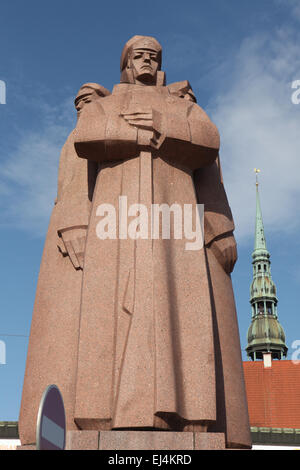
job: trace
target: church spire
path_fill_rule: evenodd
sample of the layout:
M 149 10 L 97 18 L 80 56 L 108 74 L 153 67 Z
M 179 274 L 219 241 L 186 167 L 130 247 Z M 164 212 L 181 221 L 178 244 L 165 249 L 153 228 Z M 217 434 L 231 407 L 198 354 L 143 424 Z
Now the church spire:
M 263 359 L 263 353 L 270 353 L 273 358 L 282 359 L 287 353 L 287 348 L 285 344 L 285 336 L 284 331 L 278 320 L 277 311 L 277 306 L 278 300 L 276 294 L 276 288 L 271 276 L 270 259 L 270 254 L 267 249 L 258 189 L 258 174 L 261 170 L 255 169 L 256 177 L 256 212 L 255 233 L 254 250 L 252 254 L 253 274 L 253 278 L 250 289 L 250 302 L 252 309 L 252 320 L 248 332 L 248 344 L 246 350 L 249 357 L 254 360 Z
M 255 232 L 255 236 L 254 251 L 264 251 L 268 254 L 267 250 L 265 237 L 264 230 L 262 215 L 260 203 L 258 187 L 259 187 L 258 178 L 258 174 L 260 170 L 255 168 L 256 176 L 256 217 Z

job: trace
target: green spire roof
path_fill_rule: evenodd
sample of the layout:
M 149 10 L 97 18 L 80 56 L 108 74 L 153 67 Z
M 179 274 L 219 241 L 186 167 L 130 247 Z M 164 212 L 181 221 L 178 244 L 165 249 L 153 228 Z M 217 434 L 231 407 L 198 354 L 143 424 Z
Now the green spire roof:
M 254 250 L 252 254 L 253 278 L 250 289 L 250 301 L 252 313 L 252 319 L 247 336 L 248 343 L 246 349 L 248 355 L 252 360 L 262 359 L 264 353 L 271 353 L 273 358 L 282 359 L 287 353 L 287 348 L 285 344 L 285 336 L 284 331 L 278 320 L 277 307 L 278 302 L 275 285 L 272 279 L 270 265 L 270 254 L 267 249 L 260 203 L 258 187 L 257 174 L 259 170 L 255 169 L 256 175 L 256 212 L 255 231 Z
M 257 252 L 267 252 L 266 240 L 265 238 L 263 222 L 261 209 L 259 195 L 258 186 L 258 182 L 256 182 L 256 213 L 255 234 L 254 251 Z

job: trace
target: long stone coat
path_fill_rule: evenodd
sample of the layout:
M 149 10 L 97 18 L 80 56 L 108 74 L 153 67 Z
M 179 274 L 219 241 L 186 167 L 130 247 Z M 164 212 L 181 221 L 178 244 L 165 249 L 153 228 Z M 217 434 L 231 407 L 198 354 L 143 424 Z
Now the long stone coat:
M 115 86 L 112 95 L 84 106 L 74 133 L 70 136 L 61 157 L 60 184 L 64 188 L 53 211 L 41 266 L 31 333 L 20 417 L 21 443 L 32 442 L 34 414 L 43 389 L 50 383 L 57 383 L 65 399 L 69 429 L 153 428 L 179 430 L 203 430 L 225 432 L 227 446 L 250 446 L 249 425 L 238 330 L 231 280 L 215 257 L 210 247 L 212 242 L 220 237 L 231 236 L 234 226 L 223 185 L 218 162 L 219 139 L 217 129 L 198 105 L 170 95 L 167 87 L 144 87 L 123 84 Z M 102 240 L 98 238 L 99 208 L 104 203 L 116 207 L 117 229 L 122 216 L 118 211 L 119 195 L 126 196 L 128 205 L 141 203 L 150 209 L 150 204 L 205 204 L 205 248 L 195 251 L 185 249 L 186 239 L 133 239 L 126 237 Z M 126 122 L 121 114 L 142 109 L 145 103 L 163 115 L 165 139 L 161 147 L 151 152 L 144 144 L 145 135 Z M 68 258 L 57 249 L 57 234 L 63 226 L 88 227 L 83 270 L 75 270 Z M 67 185 L 61 181 L 70 178 L 70 171 L 73 176 Z

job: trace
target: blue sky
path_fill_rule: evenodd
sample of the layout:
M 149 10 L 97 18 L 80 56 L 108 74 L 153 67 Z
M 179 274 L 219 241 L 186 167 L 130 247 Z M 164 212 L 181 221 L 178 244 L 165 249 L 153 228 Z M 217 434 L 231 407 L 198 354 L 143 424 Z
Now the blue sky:
M 300 79 L 300 0 L 188 0 L 184 1 L 171 0 L 144 2 L 133 1 L 53 0 L 2 0 L 0 8 L 0 41 L 1 45 L 0 80 L 6 81 L 6 105 L 0 105 L 0 203 L 1 253 L 0 340 L 6 344 L 6 364 L 0 364 L 0 420 L 18 420 L 29 332 L 37 279 L 46 231 L 56 191 L 57 166 L 61 147 L 75 123 L 74 97 L 82 83 L 97 82 L 109 89 L 119 81 L 119 61 L 123 45 L 134 33 L 155 36 L 163 45 L 163 66 L 169 82 L 189 79 L 199 103 L 216 123 L 221 135 L 221 158 L 226 189 L 235 219 L 239 258 L 233 276 L 242 347 L 246 347 L 246 334 L 250 321 L 249 292 L 255 216 L 255 180 L 253 168 L 260 167 L 260 193 L 267 243 L 271 256 L 273 278 L 277 286 L 279 301 L 278 310 L 280 320 L 285 330 L 290 359 L 294 340 L 300 339 L 299 309 L 300 273 L 299 259 L 300 249 L 299 227 L 300 166 L 299 159 L 300 137 L 299 126 L 300 106 L 291 102 L 291 82 Z

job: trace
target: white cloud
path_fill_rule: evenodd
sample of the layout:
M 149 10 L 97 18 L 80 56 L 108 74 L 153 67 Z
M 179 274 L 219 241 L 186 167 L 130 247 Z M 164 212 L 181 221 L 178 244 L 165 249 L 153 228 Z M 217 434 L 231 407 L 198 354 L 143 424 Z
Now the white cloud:
M 243 42 L 231 63 L 221 67 L 225 74 L 220 81 L 220 90 L 207 111 L 217 125 L 221 135 L 221 155 L 225 184 L 237 227 L 236 233 L 240 241 L 253 236 L 248 227 L 254 228 L 255 206 L 255 177 L 253 171 L 254 167 L 260 168 L 260 188 L 262 209 L 267 235 L 275 231 L 293 233 L 299 227 L 300 173 L 300 105 L 292 105 L 291 96 L 293 91 L 291 87 L 292 81 L 300 78 L 299 34 L 290 28 L 280 28 L 275 34 L 255 36 L 247 39 Z M 221 89 L 223 82 L 226 88 Z
M 54 108 L 42 100 L 34 105 L 34 110 L 41 115 L 39 128 L 28 133 L 24 133 L 19 139 L 15 150 L 8 154 L 0 169 L 2 218 L 1 225 L 8 226 L 28 231 L 34 236 L 44 235 L 48 225 L 50 215 L 56 195 L 58 162 L 62 146 L 74 124 L 74 107 L 71 99 L 67 99 Z
M 299 19 L 300 21 L 300 5 L 299 0 L 273 0 L 275 4 L 282 6 L 289 9 L 290 13 L 292 18 L 298 21 Z

